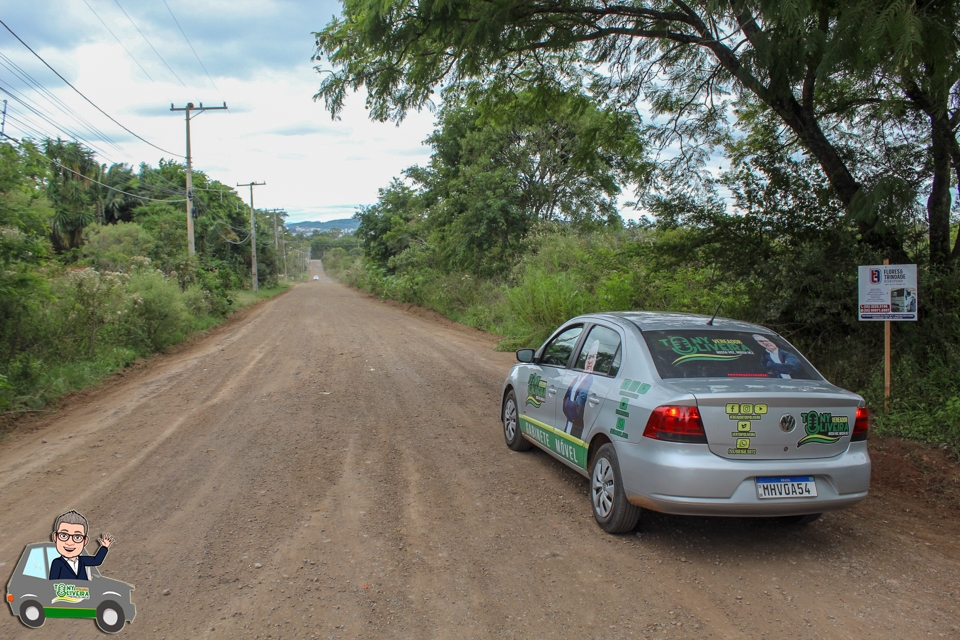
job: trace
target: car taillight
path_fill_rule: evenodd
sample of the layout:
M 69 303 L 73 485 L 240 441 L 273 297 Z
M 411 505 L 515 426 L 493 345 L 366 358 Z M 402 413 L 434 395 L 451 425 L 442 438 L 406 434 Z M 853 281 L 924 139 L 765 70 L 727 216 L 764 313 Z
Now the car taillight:
M 643 436 L 664 441 L 707 444 L 707 441 L 703 424 L 697 407 L 668 405 L 659 407 L 652 412 L 645 428 Z
M 857 409 L 853 432 L 851 436 L 851 442 L 861 441 L 865 441 L 867 438 L 871 420 L 870 411 L 865 407 L 861 407 Z

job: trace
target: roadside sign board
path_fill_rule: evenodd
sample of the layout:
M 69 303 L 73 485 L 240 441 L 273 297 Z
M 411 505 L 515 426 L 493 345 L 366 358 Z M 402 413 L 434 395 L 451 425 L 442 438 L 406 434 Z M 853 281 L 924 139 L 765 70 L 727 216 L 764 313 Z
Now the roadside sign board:
M 859 266 L 859 321 L 917 321 L 917 265 L 885 265 Z

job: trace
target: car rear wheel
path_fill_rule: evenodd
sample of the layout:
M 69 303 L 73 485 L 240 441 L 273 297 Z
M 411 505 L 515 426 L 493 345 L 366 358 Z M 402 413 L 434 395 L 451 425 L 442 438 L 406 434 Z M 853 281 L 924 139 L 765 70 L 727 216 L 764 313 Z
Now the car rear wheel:
M 502 417 L 506 444 L 512 451 L 525 451 L 531 448 L 531 443 L 524 438 L 519 423 L 519 412 L 516 397 L 514 391 L 509 390 L 503 406 L 503 413 Z
M 636 527 L 640 517 L 640 508 L 628 502 L 623 488 L 618 459 L 613 444 L 607 443 L 599 449 L 593 459 L 590 484 L 591 503 L 596 521 L 608 533 L 617 534 L 631 531 Z
M 36 628 L 42 626 L 45 620 L 45 613 L 43 607 L 38 601 L 28 600 L 22 603 L 20 607 L 20 619 L 22 623 L 29 627 Z
M 125 621 L 125 616 L 122 608 L 118 603 L 108 600 L 103 602 L 97 607 L 96 614 L 96 622 L 98 627 L 103 631 L 107 633 L 115 633 L 119 631 L 123 628 Z

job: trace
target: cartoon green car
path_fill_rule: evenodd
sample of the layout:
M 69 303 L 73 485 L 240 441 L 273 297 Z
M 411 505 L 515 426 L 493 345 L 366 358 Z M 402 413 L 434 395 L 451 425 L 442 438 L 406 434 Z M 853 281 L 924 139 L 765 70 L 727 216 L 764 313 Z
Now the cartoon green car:
M 53 543 L 35 543 L 27 545 L 7 585 L 7 601 L 12 611 L 27 627 L 40 627 L 47 618 L 95 618 L 97 626 L 104 632 L 115 633 L 123 629 L 125 622 L 132 622 L 136 614 L 136 608 L 130 597 L 135 586 L 113 579 L 102 577 L 96 567 L 87 567 L 88 580 L 49 580 L 51 564 L 59 555 Z

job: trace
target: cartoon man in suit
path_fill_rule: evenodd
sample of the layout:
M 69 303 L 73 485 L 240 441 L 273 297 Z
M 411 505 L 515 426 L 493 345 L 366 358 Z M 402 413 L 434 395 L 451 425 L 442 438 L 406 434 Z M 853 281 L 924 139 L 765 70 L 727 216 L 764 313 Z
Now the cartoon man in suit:
M 87 534 L 88 528 L 87 520 L 78 512 L 71 510 L 59 516 L 55 522 L 53 537 L 56 547 L 61 557 L 54 559 L 51 565 L 49 580 L 89 580 L 87 567 L 101 565 L 113 540 L 113 536 L 104 533 L 99 540 L 100 548 L 95 556 L 80 556 L 88 540 Z

